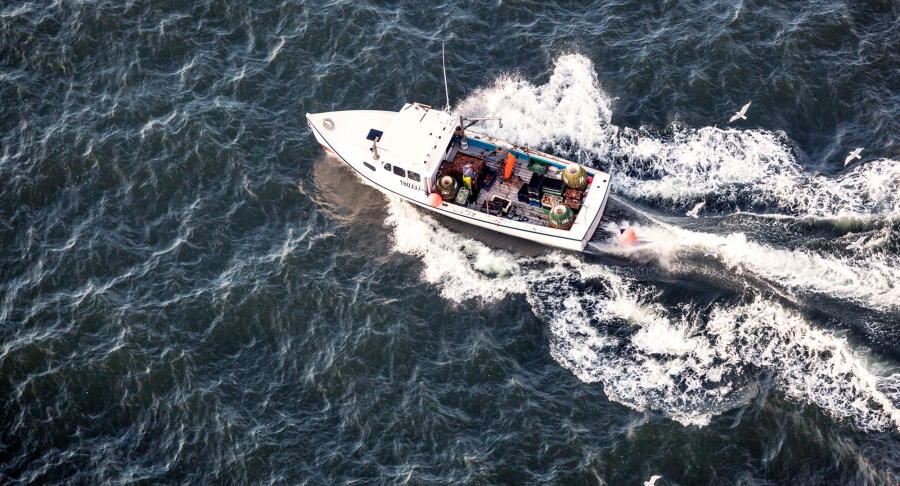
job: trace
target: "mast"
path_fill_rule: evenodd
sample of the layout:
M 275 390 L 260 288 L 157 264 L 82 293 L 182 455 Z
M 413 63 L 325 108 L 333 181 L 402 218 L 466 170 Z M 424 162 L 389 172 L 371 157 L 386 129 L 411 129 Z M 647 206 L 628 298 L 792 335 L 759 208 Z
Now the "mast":
M 445 60 L 445 52 L 444 43 L 442 43 L 442 64 L 443 72 L 445 87 L 446 103 L 444 111 L 449 112 L 450 107 L 449 96 L 449 92 L 448 88 L 446 71 Z

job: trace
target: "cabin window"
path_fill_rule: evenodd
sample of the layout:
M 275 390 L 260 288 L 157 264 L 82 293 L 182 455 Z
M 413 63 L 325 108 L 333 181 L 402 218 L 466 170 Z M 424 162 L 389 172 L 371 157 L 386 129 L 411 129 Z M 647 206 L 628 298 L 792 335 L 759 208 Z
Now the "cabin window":
M 364 165 L 371 170 L 374 171 L 377 169 L 372 165 L 367 162 L 363 162 Z
M 406 177 L 406 171 L 400 167 L 394 166 L 393 169 L 393 173 L 401 177 Z
M 408 178 L 416 182 L 420 182 L 421 178 L 419 174 L 415 173 L 416 172 L 409 171 L 407 174 Z
M 384 165 L 383 163 L 383 168 L 386 170 L 390 171 L 391 169 L 391 164 L 389 163 L 385 163 Z

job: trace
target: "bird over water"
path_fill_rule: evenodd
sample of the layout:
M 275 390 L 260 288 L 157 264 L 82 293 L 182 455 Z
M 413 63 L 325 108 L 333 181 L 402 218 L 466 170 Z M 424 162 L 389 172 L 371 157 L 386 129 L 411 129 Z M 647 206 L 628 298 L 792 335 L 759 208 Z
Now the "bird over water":
M 844 166 L 848 165 L 848 163 L 854 159 L 861 159 L 861 157 L 860 153 L 862 152 L 863 148 L 856 148 L 856 149 L 850 152 L 848 156 L 845 160 Z
M 752 102 L 752 100 L 745 105 L 742 107 L 740 111 L 736 112 L 734 116 L 733 115 L 729 121 L 729 123 L 730 123 L 740 118 L 741 119 L 745 119 L 746 121 L 746 117 L 745 115 L 748 109 Z

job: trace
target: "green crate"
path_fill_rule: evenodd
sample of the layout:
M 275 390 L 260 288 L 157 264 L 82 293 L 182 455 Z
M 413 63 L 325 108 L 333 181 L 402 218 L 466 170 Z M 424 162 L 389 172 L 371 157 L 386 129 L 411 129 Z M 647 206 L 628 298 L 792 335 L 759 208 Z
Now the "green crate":
M 541 161 L 537 159 L 529 159 L 529 162 L 527 168 L 529 171 L 540 174 L 546 174 L 547 170 L 549 166 L 549 163 Z

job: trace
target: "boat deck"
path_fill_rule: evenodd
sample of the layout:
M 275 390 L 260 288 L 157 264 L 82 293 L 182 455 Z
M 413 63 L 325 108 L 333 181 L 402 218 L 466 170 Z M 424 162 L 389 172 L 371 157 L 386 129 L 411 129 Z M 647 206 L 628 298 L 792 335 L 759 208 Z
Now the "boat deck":
M 518 221 L 524 221 L 526 217 L 529 224 L 549 227 L 549 217 L 542 209 L 518 200 L 518 193 L 522 185 L 529 182 L 533 174 L 527 167 L 527 163 L 523 160 L 517 160 L 512 176 L 507 180 L 503 175 L 505 162 L 488 160 L 488 156 L 493 152 L 488 150 L 470 146 L 467 150 L 455 149 L 452 155 L 454 159 L 460 154 L 471 156 L 483 160 L 485 164 L 497 173 L 495 183 L 488 189 L 481 188 L 477 195 L 467 207 L 476 210 L 485 207 L 485 201 L 490 200 L 492 196 L 497 195 L 512 202 L 512 206 L 506 217 Z

